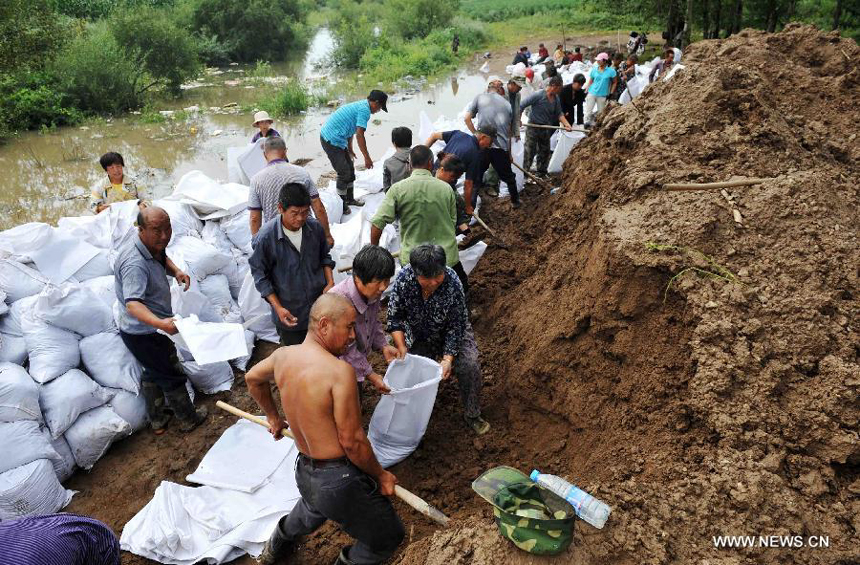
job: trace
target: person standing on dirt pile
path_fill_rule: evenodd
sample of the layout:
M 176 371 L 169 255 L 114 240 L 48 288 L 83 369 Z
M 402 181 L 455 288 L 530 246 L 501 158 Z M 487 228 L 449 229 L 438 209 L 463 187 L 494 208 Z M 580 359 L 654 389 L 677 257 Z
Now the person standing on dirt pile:
M 413 172 L 410 177 L 392 186 L 384 198 L 371 222 L 370 240 L 372 245 L 378 245 L 384 228 L 396 219 L 400 220 L 401 252 L 401 264 L 406 264 L 411 249 L 422 243 L 429 242 L 441 245 L 446 253 L 447 264 L 453 268 L 464 282 L 467 278 L 459 259 L 459 252 L 455 236 L 456 208 L 456 199 L 450 186 L 432 176 L 433 162 L 432 150 L 423 145 L 418 145 L 409 152 Z M 468 289 L 468 282 L 463 285 Z
M 584 103 L 586 96 L 583 86 L 586 81 L 585 76 L 581 73 L 574 76 L 572 83 L 561 88 L 560 99 L 564 116 L 568 123 L 582 125 L 584 122 Z
M 466 214 L 466 207 L 464 198 L 457 192 L 456 186 L 459 179 L 465 171 L 465 164 L 455 155 L 448 154 L 443 157 L 436 168 L 435 177 L 451 186 L 454 192 L 456 203 L 455 235 L 466 233 L 469 229 L 468 222 L 469 224 L 471 214 Z
M 365 245 L 354 258 L 352 266 L 352 276 L 334 286 L 329 292 L 344 296 L 350 300 L 356 312 L 354 331 L 355 339 L 338 358 L 353 366 L 358 383 L 368 380 L 382 395 L 391 391 L 383 382 L 383 376 L 375 372 L 367 358 L 371 350 L 381 351 L 387 363 L 402 357 L 397 349 L 388 344 L 379 315 L 382 294 L 388 287 L 395 272 L 395 260 L 389 251 L 376 245 Z
M 273 121 L 266 111 L 260 111 L 255 113 L 253 127 L 258 128 L 258 130 L 252 138 L 251 143 L 256 143 L 261 138 L 281 137 L 280 136 L 279 132 L 271 127 L 273 125 Z
M 208 413 L 206 407 L 195 410 L 186 390 L 187 377 L 181 367 L 174 342 L 164 334 L 173 335 L 178 331 L 173 321 L 170 287 L 166 276 L 173 276 L 187 291 L 191 279 L 171 261 L 165 251 L 172 235 L 170 218 L 162 208 L 148 207 L 138 213 L 138 235 L 119 252 L 114 268 L 116 297 L 125 307 L 120 310 L 118 321 L 120 335 L 125 345 L 142 366 L 141 388 L 151 428 L 158 434 L 164 433 L 170 417 L 162 405 L 166 398 L 184 433 L 191 431 L 205 420 Z
M 675 54 L 673 49 L 670 47 L 664 50 L 663 57 L 653 68 L 649 76 L 649 82 L 653 82 L 657 76 L 665 76 L 674 64 L 674 58 Z
M 356 157 L 353 147 L 353 137 L 357 138 L 357 144 L 364 158 L 365 169 L 373 168 L 373 161 L 369 155 L 365 138 L 365 133 L 370 116 L 380 110 L 387 112 L 387 94 L 379 90 L 372 90 L 366 100 L 361 100 L 342 106 L 330 116 L 320 131 L 321 145 L 337 174 L 337 191 L 343 200 L 343 214 L 349 214 L 351 205 L 360 206 L 364 205 L 354 199 L 354 188 L 355 174 L 354 161 Z
M 107 209 L 111 204 L 134 199 L 138 199 L 139 206 L 142 208 L 146 206 L 140 198 L 139 189 L 136 183 L 124 174 L 124 160 L 121 154 L 114 152 L 108 152 L 101 156 L 99 160 L 100 165 L 107 174 L 107 182 L 101 181 L 91 189 L 90 208 L 96 215 Z
M 437 141 L 442 140 L 446 144 L 437 163 L 437 169 L 444 155 L 455 155 L 462 161 L 465 168 L 466 179 L 464 185 L 465 213 L 469 215 L 474 214 L 474 207 L 477 202 L 477 190 L 481 185 L 484 168 L 485 153 L 492 144 L 497 134 L 496 129 L 491 123 L 481 124 L 473 135 L 457 130 L 442 132 L 434 132 L 426 141 L 424 145 L 429 148 Z
M 597 55 L 596 60 L 597 65 L 593 67 L 590 72 L 588 81 L 584 88 L 587 93 L 584 113 L 588 124 L 593 123 L 595 114 L 602 112 L 606 105 L 608 96 L 613 93 L 617 85 L 616 71 L 608 65 L 609 58 L 608 54 L 604 52 Z
M 329 246 L 333 246 L 334 242 L 330 232 L 327 214 L 315 184 L 308 172 L 303 168 L 286 162 L 286 143 L 280 136 L 266 138 L 263 147 L 267 166 L 255 174 L 251 179 L 248 205 L 250 220 L 250 233 L 255 237 L 262 224 L 279 216 L 278 201 L 280 190 L 285 184 L 297 183 L 303 186 L 311 199 L 311 206 L 316 217 L 324 229 Z
M 453 372 L 457 376 L 466 423 L 479 435 L 486 433 L 491 427 L 481 416 L 480 403 L 482 376 L 477 347 L 468 315 L 463 289 L 454 271 L 445 266 L 446 252 L 438 245 L 422 244 L 411 250 L 408 265 L 401 270 L 393 284 L 388 306 L 388 330 L 392 335 L 395 345 L 404 356 L 407 352 L 435 359 L 441 358 L 443 379 L 448 379 Z
M 612 55 L 611 67 L 616 73 L 617 85 L 608 98 L 611 101 L 618 101 L 621 93 L 626 88 L 626 84 L 622 70 L 622 65 L 624 59 L 620 52 Z
M 334 262 L 331 258 L 324 230 L 318 221 L 308 217 L 311 201 L 304 186 L 297 183 L 283 185 L 279 195 L 279 215 L 263 225 L 257 236 L 256 244 L 249 260 L 249 264 L 256 288 L 271 307 L 273 321 L 280 337 L 281 345 L 294 345 L 302 342 L 307 332 L 310 307 L 316 299 L 334 286 L 333 275 Z
M 530 66 L 529 57 L 528 59 L 527 51 L 528 51 L 527 47 L 523 46 L 519 50 L 516 54 L 513 60 L 512 65 L 516 65 L 522 62 L 526 67 Z
M 32 516 L 0 522 L 0 546 L 3 554 L 0 558 L 0 563 L 19 565 L 120 565 L 120 546 L 115 534 L 107 525 L 95 519 L 70 513 L 58 513 L 45 515 Z
M 377 564 L 386 561 L 396 550 L 405 536 L 405 530 L 388 497 L 394 494 L 397 477 L 381 467 L 363 430 L 354 369 L 350 364 L 335 357 L 344 354 L 355 337 L 355 309 L 348 299 L 338 294 L 328 293 L 319 297 L 312 306 L 307 337 L 300 345 L 280 348 L 245 374 L 249 392 L 266 414 L 270 431 L 277 441 L 287 425 L 293 433 L 299 454 L 295 465 L 295 477 L 301 498 L 290 512 L 279 520 L 263 550 L 258 562 L 271 565 L 288 556 L 302 537 L 315 531 L 330 519 L 356 541 L 341 551 L 335 565 Z M 272 379 L 279 389 L 285 418 L 281 418 L 271 392 Z
M 561 121 L 566 131 L 570 131 L 571 127 L 563 113 L 560 97 L 562 86 L 562 79 L 558 75 L 550 79 L 545 90 L 539 91 L 525 99 L 522 104 L 522 109 L 531 108 L 530 119 L 530 124 L 550 126 L 557 126 Z M 535 156 L 537 157 L 537 173 L 546 176 L 550 157 L 550 139 L 556 130 L 540 128 L 528 127 L 526 134 L 523 169 L 528 171 Z
M 478 95 L 467 108 L 464 120 L 467 127 L 475 135 L 478 131 L 472 119 L 479 116 L 481 124 L 493 124 L 496 129 L 496 136 L 492 146 L 486 152 L 482 175 L 492 165 L 501 181 L 506 183 L 511 196 L 511 203 L 514 208 L 519 208 L 520 203 L 515 176 L 511 167 L 510 144 L 512 117 L 511 104 L 497 92 L 501 82 L 497 80 L 491 80 L 488 86 L 487 92 Z
M 395 154 L 391 157 L 385 160 L 383 167 L 383 191 L 387 192 L 391 185 L 409 177 L 411 170 L 409 163 L 409 154 L 412 144 L 412 131 L 406 127 L 397 127 L 391 130 L 391 137 L 395 150 Z

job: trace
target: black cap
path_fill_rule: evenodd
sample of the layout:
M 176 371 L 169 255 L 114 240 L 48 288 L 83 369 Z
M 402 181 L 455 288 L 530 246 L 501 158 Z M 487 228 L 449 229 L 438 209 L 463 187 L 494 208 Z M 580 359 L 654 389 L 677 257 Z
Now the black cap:
M 379 103 L 382 110 L 387 112 L 387 104 L 386 106 L 388 96 L 385 92 L 378 90 L 372 90 L 367 98 L 370 101 L 374 101 Z

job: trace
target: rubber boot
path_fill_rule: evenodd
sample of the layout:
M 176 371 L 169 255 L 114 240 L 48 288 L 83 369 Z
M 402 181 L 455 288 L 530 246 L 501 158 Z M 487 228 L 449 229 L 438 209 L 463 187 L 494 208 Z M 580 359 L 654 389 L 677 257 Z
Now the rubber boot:
M 364 202 L 357 201 L 354 197 L 354 185 L 351 184 L 347 189 L 347 192 L 345 202 L 344 202 L 346 206 L 355 206 L 359 207 L 364 206 Z
M 352 546 L 347 546 L 343 548 L 334 564 L 335 565 L 354 565 L 356 564 L 347 557 L 347 556 Z
M 141 385 L 141 391 L 145 401 L 147 414 L 150 421 L 150 427 L 156 435 L 160 435 L 164 433 L 171 416 L 164 408 L 164 395 L 160 388 L 155 383 L 144 381 Z
M 165 393 L 165 395 L 172 410 L 179 421 L 179 429 L 183 432 L 190 432 L 205 421 L 209 411 L 204 407 L 199 409 L 195 409 L 189 397 L 185 386 L 183 385 Z
M 342 215 L 348 215 L 352 212 L 347 202 L 347 196 L 345 195 L 338 195 L 341 196 L 342 202 Z
M 257 558 L 257 562 L 263 565 L 273 565 L 281 559 L 291 553 L 295 548 L 297 542 L 285 539 L 281 531 L 281 522 L 287 517 L 283 517 L 276 525 L 277 526 L 264 546 L 261 555 Z

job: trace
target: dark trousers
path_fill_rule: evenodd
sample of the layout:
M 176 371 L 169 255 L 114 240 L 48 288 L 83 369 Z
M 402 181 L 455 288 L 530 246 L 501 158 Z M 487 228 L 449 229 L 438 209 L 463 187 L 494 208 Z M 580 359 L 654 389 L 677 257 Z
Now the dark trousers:
M 451 267 L 457 275 L 460 281 L 463 288 L 464 294 L 468 302 L 469 293 L 469 289 L 468 276 L 463 268 L 462 263 L 458 261 L 458 263 Z
M 342 197 L 347 197 L 348 200 L 353 198 L 353 190 L 355 178 L 355 172 L 354 163 L 349 153 L 348 148 L 340 148 L 331 144 L 321 137 L 320 138 L 321 146 L 328 157 L 334 170 L 337 174 L 337 182 L 336 180 L 337 193 Z
M 300 453 L 297 460 L 295 474 L 297 485 L 302 497 L 290 513 L 278 522 L 276 533 L 285 541 L 289 542 L 315 531 L 328 520 L 334 521 L 349 535 L 356 539 L 346 558 L 357 565 L 378 564 L 393 555 L 405 536 L 405 530 L 389 499 L 378 492 L 376 481 L 344 458 L 343 463 L 329 462 L 322 467 Z
M 120 332 L 121 338 L 126 346 L 143 368 L 142 380 L 155 383 L 164 392 L 169 392 L 185 385 L 187 378 L 180 364 L 176 348 L 172 340 L 166 336 L 158 333 L 140 334 L 131 334 Z
M 524 154 L 523 169 L 527 171 L 530 170 L 532 162 L 535 157 L 537 161 L 536 166 L 537 172 L 546 175 L 551 154 L 551 138 L 556 130 L 546 129 L 528 128 L 525 139 L 525 149 Z
M 496 172 L 500 180 L 506 183 L 511 197 L 512 202 L 518 202 L 519 198 L 516 177 L 512 169 L 510 157 L 508 151 L 493 147 L 485 151 L 485 160 L 482 175 L 491 165 Z M 473 201 L 472 206 L 476 205 L 476 201 L 477 191 L 473 191 Z
M 277 327 L 281 346 L 288 346 L 301 344 L 304 340 L 308 330 L 288 330 Z

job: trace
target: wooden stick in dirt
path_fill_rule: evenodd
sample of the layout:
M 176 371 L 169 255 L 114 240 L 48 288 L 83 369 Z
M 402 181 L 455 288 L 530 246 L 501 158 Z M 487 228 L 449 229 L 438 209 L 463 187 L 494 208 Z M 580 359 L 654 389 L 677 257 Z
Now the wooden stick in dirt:
M 668 191 L 684 191 L 707 190 L 759 184 L 775 179 L 771 178 L 755 178 L 751 179 L 698 184 L 694 183 L 686 183 L 666 184 L 662 187 Z
M 395 485 L 395 495 L 411 507 L 439 524 L 447 527 L 449 519 L 440 511 L 422 499 L 399 485 Z M 216 406 L 232 414 L 250 421 L 267 428 L 269 427 L 268 422 L 262 418 L 255 416 L 222 401 L 217 401 Z M 283 429 L 282 435 L 291 439 L 295 439 L 293 435 L 288 429 Z
M 507 241 L 502 238 L 495 232 L 478 216 L 477 212 L 474 212 L 472 215 L 479 224 L 492 236 L 498 241 L 501 247 L 505 248 L 509 248 L 510 246 Z
M 552 190 L 552 188 L 540 179 L 539 179 L 519 165 L 512 159 L 511 162 L 512 164 L 526 175 L 532 180 L 548 190 Z
M 525 123 L 524 126 L 527 127 L 544 129 L 565 130 L 565 126 L 552 126 L 548 125 L 538 124 Z M 589 130 L 582 128 L 571 128 L 571 132 L 577 132 L 588 133 Z
M 339 273 L 347 272 L 352 270 L 352 266 L 350 265 L 351 266 L 343 267 L 340 268 L 336 271 Z M 399 257 L 401 251 L 397 251 L 392 253 L 392 256 L 395 258 Z

